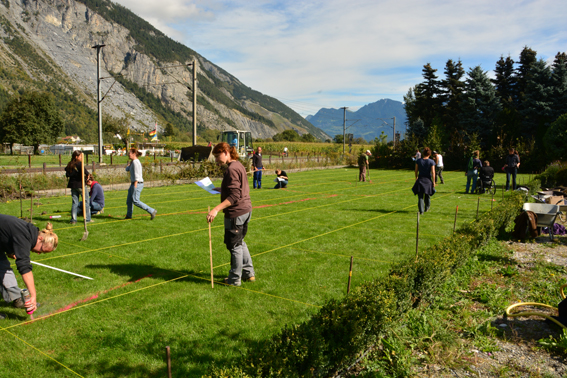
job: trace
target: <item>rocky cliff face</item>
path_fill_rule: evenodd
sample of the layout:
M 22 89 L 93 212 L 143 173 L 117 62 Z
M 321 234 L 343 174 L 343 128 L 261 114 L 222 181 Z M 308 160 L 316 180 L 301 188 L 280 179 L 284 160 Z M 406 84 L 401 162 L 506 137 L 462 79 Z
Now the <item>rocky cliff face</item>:
M 104 97 L 102 104 L 103 112 L 119 118 L 126 116 L 131 118 L 133 128 L 145 131 L 152 129 L 155 122 L 160 121 L 159 117 L 138 98 L 114 79 L 113 75 L 119 75 L 157 97 L 166 106 L 190 120 L 193 114 L 191 92 L 193 78 L 190 70 L 185 65 L 189 62 L 159 62 L 151 56 L 136 50 L 137 41 L 133 39 L 130 31 L 122 26 L 107 20 L 76 0 L 2 0 L 0 15 L 11 27 L 0 28 L 0 36 L 9 39 L 16 35 L 25 39 L 61 76 L 61 85 L 72 87 L 80 92 L 90 107 L 96 108 L 97 73 L 95 45 L 105 44 L 101 51 L 101 90 Z M 295 124 L 249 100 L 234 100 L 230 92 L 223 88 L 224 94 L 238 103 L 243 108 L 257 113 L 270 120 L 278 120 L 275 127 L 253 119 L 236 110 L 207 97 L 203 92 L 197 93 L 215 108 L 197 105 L 197 118 L 199 123 L 205 127 L 218 130 L 235 128 L 251 131 L 255 137 L 269 137 L 284 129 L 294 127 L 301 132 L 309 132 L 304 126 Z M 196 53 L 192 58 L 197 60 L 199 69 L 207 75 L 198 75 L 199 80 L 209 80 L 208 74 L 221 81 L 242 84 Z M 4 65 L 19 56 L 5 43 L 0 40 L 0 59 Z M 32 68 L 25 69 L 34 80 L 39 79 Z M 25 68 L 31 66 L 23 59 L 19 60 Z

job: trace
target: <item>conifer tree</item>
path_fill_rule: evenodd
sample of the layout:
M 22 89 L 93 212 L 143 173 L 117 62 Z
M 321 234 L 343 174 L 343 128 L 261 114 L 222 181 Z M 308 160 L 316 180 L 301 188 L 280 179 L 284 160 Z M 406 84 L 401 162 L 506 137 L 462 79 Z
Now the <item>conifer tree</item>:
M 442 120 L 445 131 L 449 133 L 455 129 L 458 125 L 458 114 L 461 100 L 465 85 L 464 81 L 461 80 L 465 74 L 465 71 L 462 66 L 462 63 L 459 59 L 456 63 L 451 59 L 449 59 L 446 64 L 444 72 L 445 74 L 445 78 L 441 83 L 441 93 L 440 98 L 444 108 L 443 113 Z
M 551 78 L 552 75 L 551 70 L 543 59 L 541 59 L 531 64 L 526 76 L 527 78 L 523 96 L 523 100 L 520 104 L 518 111 L 522 119 L 521 130 L 522 136 L 527 137 L 535 136 L 537 141 L 541 141 L 545 132 L 552 121 L 553 88 Z
M 553 99 L 551 119 L 555 120 L 560 116 L 567 113 L 567 54 L 563 53 L 557 53 L 552 68 L 552 73 L 551 84 L 553 88 L 552 99 Z
M 465 83 L 465 91 L 460 108 L 459 117 L 460 124 L 463 130 L 469 135 L 477 134 L 483 147 L 487 145 L 489 141 L 489 137 L 493 131 L 496 119 L 501 109 L 500 99 L 496 96 L 496 91 L 485 71 L 478 65 L 468 72 L 468 77 Z

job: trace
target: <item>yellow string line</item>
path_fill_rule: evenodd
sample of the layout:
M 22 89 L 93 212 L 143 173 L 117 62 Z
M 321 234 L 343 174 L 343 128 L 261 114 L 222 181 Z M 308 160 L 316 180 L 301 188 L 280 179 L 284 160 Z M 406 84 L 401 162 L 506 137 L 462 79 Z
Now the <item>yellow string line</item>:
M 291 246 L 323 236 L 349 228 L 355 226 L 377 219 L 386 216 L 393 214 L 398 212 L 400 210 L 396 210 L 389 213 L 383 214 L 369 219 L 336 229 L 325 233 L 308 238 L 295 242 L 282 246 L 266 251 L 251 255 L 253 257 L 258 256 Z M 231 263 L 226 263 L 212 268 L 214 269 L 225 266 Z M 445 197 L 454 194 L 450 193 L 443 196 L 437 197 L 437 199 Z M 404 210 L 411 207 L 413 207 L 416 205 L 410 205 L 401 209 Z
M 317 251 L 309 249 L 294 247 L 291 248 L 294 249 L 301 251 L 310 252 L 328 255 L 348 258 L 352 256 L 351 255 L 336 254 L 334 253 L 325 252 Z M 389 263 L 389 261 L 379 260 L 360 257 L 357 256 L 353 256 L 356 259 L 364 260 L 373 262 L 388 263 Z M 263 244 L 266 245 L 275 246 L 274 244 L 266 243 L 262 242 L 260 243 L 246 243 L 249 245 L 259 245 Z
M 58 364 L 76 375 L 82 378 L 85 378 L 79 374 L 60 362 L 55 359 L 39 349 L 27 342 L 11 332 L 10 332 L 5 328 L 0 329 L 13 336 L 25 344 L 34 349 L 40 353 Z
M 65 255 L 49 257 L 35 261 L 43 261 L 87 253 L 94 251 L 98 251 L 111 248 L 147 242 L 161 239 L 183 235 L 208 230 L 208 228 L 201 228 L 203 229 L 198 229 L 184 232 L 147 239 L 104 247 L 99 248 Z M 313 207 L 296 210 L 288 212 L 271 215 L 252 219 L 253 221 L 291 214 L 297 212 L 306 211 L 328 206 L 337 205 L 343 203 L 355 201 L 368 198 L 382 196 L 390 193 L 394 193 L 401 190 L 406 190 L 406 188 L 395 191 L 382 193 L 381 194 L 373 195 L 351 199 L 334 203 L 331 203 Z M 217 228 L 224 227 L 224 224 L 219 226 L 214 226 L 211 228 Z

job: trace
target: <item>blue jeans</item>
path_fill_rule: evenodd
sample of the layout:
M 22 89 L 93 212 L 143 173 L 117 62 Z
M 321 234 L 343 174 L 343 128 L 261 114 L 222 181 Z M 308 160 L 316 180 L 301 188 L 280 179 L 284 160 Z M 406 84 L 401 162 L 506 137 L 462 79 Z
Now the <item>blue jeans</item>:
M 134 205 L 151 214 L 155 211 L 155 210 L 144 203 L 140 201 L 140 196 L 143 189 L 143 183 L 138 182 L 137 187 L 134 187 L 134 184 L 131 185 L 128 191 L 127 202 L 127 213 L 126 217 L 131 218 L 133 213 Z
M 517 168 L 514 168 L 506 167 L 506 175 L 507 179 L 506 184 L 506 190 L 509 190 L 510 188 L 510 176 L 512 176 L 512 184 L 513 190 L 516 190 L 516 182 Z
M 77 221 L 77 216 L 79 207 L 79 203 L 81 207 L 81 214 L 82 212 L 82 202 L 79 201 L 79 197 L 82 192 L 82 188 L 78 188 L 76 189 L 72 188 L 71 190 L 72 200 L 71 221 Z M 89 222 L 91 218 L 90 206 L 86 206 L 86 221 Z M 89 199 L 88 191 L 83 195 L 83 200 L 88 203 Z
M 478 170 L 467 171 L 467 176 L 466 193 L 469 193 L 469 190 L 471 181 L 472 179 L 472 187 L 471 194 L 475 192 L 477 183 L 478 175 Z
M 259 188 L 261 188 L 262 170 L 257 170 L 259 171 L 254 171 L 253 176 L 253 187 L 254 189 Z
M 427 194 L 422 193 L 418 193 L 418 209 L 421 214 L 429 210 L 431 202 L 430 200 L 430 196 Z
M 283 180 L 285 181 L 278 181 L 278 182 L 274 188 L 275 189 L 286 188 L 287 184 L 288 184 L 288 180 Z
M 93 202 L 90 206 L 91 215 L 95 215 L 96 214 L 104 208 L 98 203 L 97 202 Z M 79 215 L 82 214 L 82 202 L 83 201 L 79 202 L 79 206 L 78 213 Z
M 250 212 L 235 218 L 225 218 L 224 220 L 225 234 L 224 241 L 231 255 L 231 268 L 228 277 L 228 283 L 240 286 L 242 278 L 246 279 L 255 276 L 255 273 L 251 257 L 247 245 L 244 241 L 244 237 L 246 236 L 249 222 L 251 218 L 251 212 Z

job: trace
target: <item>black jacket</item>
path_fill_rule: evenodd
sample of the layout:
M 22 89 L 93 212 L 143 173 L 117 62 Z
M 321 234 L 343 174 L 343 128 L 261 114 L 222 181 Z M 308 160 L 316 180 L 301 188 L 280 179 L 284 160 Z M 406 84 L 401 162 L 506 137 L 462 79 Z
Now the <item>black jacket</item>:
M 7 255 L 15 255 L 16 259 L 16 266 L 20 274 L 24 274 L 32 270 L 30 259 L 30 252 L 37 242 L 39 230 L 36 226 L 13 216 L 0 214 L 0 253 L 4 253 Z M 5 258 L 3 255 L 1 258 Z
M 87 169 L 82 167 L 83 166 L 82 162 L 77 162 L 77 163 L 73 170 L 69 171 L 67 166 L 65 169 L 66 171 L 66 175 L 69 179 L 69 180 L 67 188 L 76 189 L 82 188 L 81 177 L 81 169 L 84 169 L 84 176 L 85 182 L 86 184 L 86 179 L 89 173 Z

